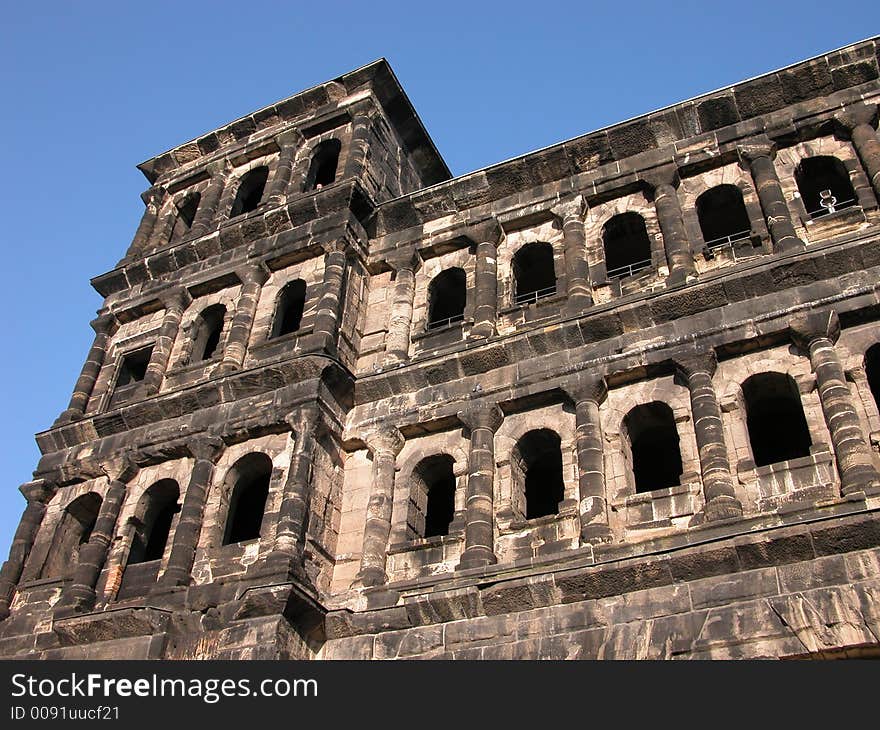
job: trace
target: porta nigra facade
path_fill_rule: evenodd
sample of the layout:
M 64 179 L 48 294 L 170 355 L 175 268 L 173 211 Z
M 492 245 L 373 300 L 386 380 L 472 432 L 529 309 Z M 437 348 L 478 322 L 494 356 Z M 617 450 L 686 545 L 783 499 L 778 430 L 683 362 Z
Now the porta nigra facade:
M 19 488 L 28 502 L 0 577 L 0 656 L 35 658 L 664 658 L 859 657 L 880 654 L 880 140 L 878 136 L 880 38 L 876 38 L 454 179 L 383 59 L 249 115 L 139 165 L 149 182 L 142 221 L 118 266 L 91 281 L 105 300 L 92 324 L 96 334 L 67 409 L 36 439 L 42 455 L 32 480 Z

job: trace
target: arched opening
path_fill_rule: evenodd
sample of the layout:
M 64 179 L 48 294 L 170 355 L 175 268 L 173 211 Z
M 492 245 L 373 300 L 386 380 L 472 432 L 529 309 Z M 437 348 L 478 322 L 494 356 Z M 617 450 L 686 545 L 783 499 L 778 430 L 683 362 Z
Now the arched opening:
M 196 192 L 188 195 L 177 205 L 178 214 L 172 231 L 171 240 L 175 240 L 184 237 L 189 231 L 193 223 L 201 198 L 200 193 Z
M 432 537 L 448 535 L 450 526 L 454 516 L 456 480 L 454 473 L 454 458 L 446 454 L 437 454 L 421 460 L 413 471 L 410 507 L 408 518 L 408 526 L 411 535 L 415 537 Z
M 769 372 L 752 375 L 742 385 L 747 417 L 747 425 L 755 466 L 763 466 L 809 455 L 812 443 L 797 384 L 791 376 L 781 373 Z
M 141 499 L 138 511 L 142 516 L 140 525 L 135 533 L 128 559 L 128 565 L 160 560 L 164 555 L 174 517 L 180 510 L 178 502 L 180 494 L 178 483 L 171 479 L 163 479 L 148 488 Z
M 463 320 L 466 301 L 466 276 L 463 269 L 457 267 L 446 270 L 437 275 L 431 282 L 428 289 L 428 316 L 427 329 L 439 328 Z
M 319 189 L 334 182 L 336 178 L 337 169 L 341 147 L 341 142 L 335 138 L 320 143 L 314 151 L 304 187 L 305 192 Z
M 831 156 L 818 156 L 802 159 L 795 171 L 795 179 L 804 205 L 811 218 L 817 218 L 856 205 L 856 196 L 848 172 L 843 164 L 838 158 Z
M 880 410 L 880 344 L 875 344 L 868 349 L 865 354 L 864 363 L 865 370 L 869 386 L 876 405 Z
M 103 500 L 97 493 L 89 492 L 72 501 L 64 510 L 53 535 L 51 544 L 41 571 L 40 578 L 55 578 L 65 575 L 70 567 L 76 565 L 81 546 L 89 541 Z
M 741 191 L 737 186 L 728 184 L 714 187 L 701 194 L 696 201 L 697 214 L 704 241 L 708 247 L 719 246 L 748 238 L 751 231 L 751 225 Z
M 629 439 L 631 454 L 631 463 L 637 494 L 679 485 L 683 470 L 678 433 L 672 409 L 665 403 L 655 401 L 634 407 L 625 417 L 623 424 Z
M 271 337 L 277 337 L 295 332 L 300 328 L 304 308 L 306 293 L 306 283 L 298 279 L 287 283 L 283 288 L 278 296 L 272 330 Z
M 527 244 L 518 250 L 513 259 L 513 270 L 515 282 L 515 304 L 522 304 L 535 301 L 543 297 L 551 296 L 556 293 L 556 279 L 552 246 L 548 243 L 540 242 Z
M 216 355 L 222 334 L 226 312 L 225 307 L 220 303 L 207 308 L 199 315 L 192 348 L 194 362 L 210 360 Z
M 229 218 L 255 211 L 262 199 L 269 171 L 267 166 L 259 166 L 242 175 Z
M 152 346 L 131 352 L 126 353 L 123 357 L 119 367 L 119 371 L 116 382 L 116 387 L 120 388 L 143 380 L 152 354 Z
M 564 490 L 561 442 L 559 435 L 548 429 L 537 429 L 528 432 L 519 439 L 511 455 L 514 482 L 524 496 L 526 519 L 534 519 L 550 515 L 558 514 L 559 504 L 564 498 Z
M 223 543 L 225 545 L 259 538 L 268 495 L 273 463 L 267 455 L 260 453 L 253 453 L 242 458 L 233 466 L 227 478 L 227 485 L 232 485 L 229 501 L 229 506 Z
M 644 218 L 636 213 L 628 212 L 616 215 L 607 221 L 603 229 L 603 244 L 608 278 L 620 278 L 632 275 L 651 266 L 651 245 Z

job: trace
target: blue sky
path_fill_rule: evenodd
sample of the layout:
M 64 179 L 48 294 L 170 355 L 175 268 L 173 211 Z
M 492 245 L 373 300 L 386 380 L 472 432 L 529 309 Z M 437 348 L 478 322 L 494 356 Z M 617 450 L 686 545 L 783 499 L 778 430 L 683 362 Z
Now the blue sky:
M 32 434 L 48 427 L 66 405 L 93 336 L 88 324 L 102 300 L 89 286 L 89 278 L 112 269 L 131 241 L 144 207 L 138 195 L 148 186 L 135 164 L 244 114 L 381 57 L 387 57 L 453 174 L 461 174 L 824 52 L 880 32 L 880 5 L 862 2 L 834 12 L 834 4 L 790 1 L 721 3 L 503 3 L 263 2 L 82 2 L 6 3 L 0 24 L 0 148 L 3 171 L 0 175 L 5 335 L 0 342 L 0 379 L 6 394 L 6 415 L 0 422 L 0 560 L 4 559 L 24 503 L 16 487 L 29 479 L 39 457 Z

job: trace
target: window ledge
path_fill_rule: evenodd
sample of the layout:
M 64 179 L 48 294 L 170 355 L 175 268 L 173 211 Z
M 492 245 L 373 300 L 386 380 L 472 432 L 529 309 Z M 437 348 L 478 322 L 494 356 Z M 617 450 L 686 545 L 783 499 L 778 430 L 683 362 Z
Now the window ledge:
M 422 550 L 454 544 L 460 543 L 464 541 L 464 534 L 460 532 L 456 532 L 448 535 L 444 535 L 426 538 L 417 538 L 390 546 L 388 553 L 390 555 Z

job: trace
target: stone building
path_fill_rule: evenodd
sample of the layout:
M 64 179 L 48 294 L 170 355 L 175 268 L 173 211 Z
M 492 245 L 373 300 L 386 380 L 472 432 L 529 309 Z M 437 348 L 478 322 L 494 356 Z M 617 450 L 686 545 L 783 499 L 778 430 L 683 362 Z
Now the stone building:
M 146 211 L 124 259 L 91 282 L 105 300 L 92 325 L 97 334 L 66 410 L 37 439 L 42 455 L 32 481 L 20 487 L 28 503 L 0 578 L 0 656 L 58 658 L 713 658 L 874 656 L 880 644 L 880 284 L 879 37 L 454 179 L 383 59 L 249 115 L 143 163 Z

